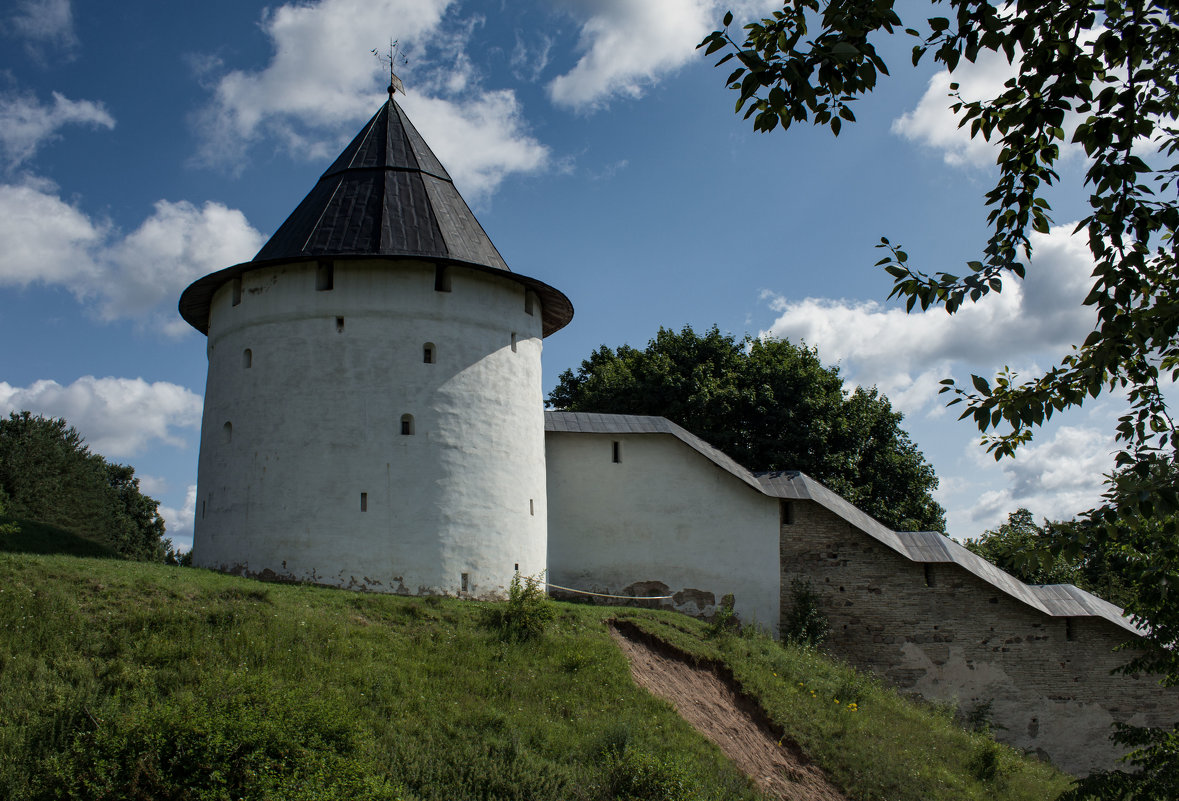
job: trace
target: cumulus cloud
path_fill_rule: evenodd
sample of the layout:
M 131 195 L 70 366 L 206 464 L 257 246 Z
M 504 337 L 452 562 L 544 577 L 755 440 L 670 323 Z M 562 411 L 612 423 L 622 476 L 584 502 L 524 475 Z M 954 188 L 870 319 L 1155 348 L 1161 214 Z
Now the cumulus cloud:
M 1101 430 L 1083 425 L 1069 425 L 1055 430 L 1050 438 L 1022 447 L 1015 456 L 996 463 L 1004 477 L 1004 487 L 983 492 L 966 510 L 966 516 L 972 523 L 971 530 L 980 532 L 1001 524 L 1009 513 L 1020 507 L 1028 508 L 1036 516 L 1051 519 L 1068 519 L 1100 503 L 1104 475 L 1113 469 L 1116 445 L 1112 436 Z M 973 458 L 995 463 L 976 446 L 970 452 Z
M 48 417 L 61 417 L 77 428 L 94 451 L 111 458 L 123 458 L 139 454 L 156 441 L 179 448 L 187 447 L 187 437 L 177 430 L 200 426 L 202 398 L 184 387 L 164 381 L 150 383 L 141 378 L 126 378 L 85 376 L 66 386 L 51 380 L 39 380 L 26 387 L 16 387 L 0 381 L 0 409 L 4 413 L 25 410 Z
M 61 199 L 52 186 L 44 182 L 29 181 L 19 185 L 0 185 L 0 237 L 6 246 L 0 254 L 0 285 L 25 286 L 34 282 L 65 287 L 81 300 L 97 299 L 96 311 L 103 320 L 129 318 L 152 324 L 173 335 L 188 329 L 173 308 L 183 287 L 205 274 L 251 258 L 264 241 L 241 212 L 210 201 L 199 207 L 189 202 L 158 201 L 152 214 L 133 232 L 122 236 L 108 221 L 96 220 Z
M 166 535 L 172 540 L 174 549 L 182 553 L 188 551 L 191 547 L 194 529 L 197 488 L 195 484 L 188 485 L 183 505 L 180 509 L 161 504 L 158 510 L 159 515 L 165 522 Z
M 663 75 L 677 69 L 698 56 L 696 46 L 717 24 L 717 3 L 713 0 L 566 0 L 563 7 L 580 22 L 579 60 L 570 71 L 553 79 L 547 88 L 554 103 L 581 111 L 594 110 L 615 97 L 637 98 Z
M 984 166 L 994 164 L 998 151 L 996 140 L 987 141 L 980 136 L 971 139 L 968 128 L 958 128 L 959 118 L 949 109 L 952 103 L 950 83 L 958 83 L 960 96 L 965 100 L 974 101 L 996 97 L 1004 91 L 1004 83 L 1016 75 L 1016 67 L 1008 63 L 1002 54 L 983 52 L 975 63 L 963 61 L 953 74 L 943 69 L 931 77 L 927 88 L 916 108 L 893 121 L 892 132 L 910 140 L 942 152 L 944 163 L 954 166 Z
M 37 55 L 42 55 L 37 45 L 54 45 L 60 54 L 63 47 L 68 54 L 78 43 L 74 30 L 71 4 L 70 0 L 20 0 L 15 5 L 15 13 L 9 16 L 8 22 L 13 32 L 26 39 L 31 51 Z
M 1090 285 L 1093 262 L 1084 238 L 1072 235 L 1072 224 L 1054 228 L 1046 235 L 1032 234 L 1033 254 L 1025 281 L 1007 280 L 1002 292 L 964 306 L 952 316 L 937 308 L 908 314 L 901 308 L 874 302 L 810 298 L 795 300 L 766 292 L 778 317 L 764 334 L 815 345 L 826 362 L 840 362 L 847 378 L 858 384 L 876 384 L 901 408 L 911 413 L 929 405 L 937 394 L 939 381 L 961 366 L 989 373 L 1006 364 L 1032 364 L 1039 358 L 1055 358 L 1070 345 L 1083 339 L 1096 321 L 1091 309 L 1080 305 Z
M 52 104 L 40 102 L 35 96 L 24 94 L 10 94 L 0 97 L 0 148 L 10 170 L 31 158 L 40 146 L 55 138 L 59 129 L 70 124 L 85 124 L 113 129 L 116 122 L 101 103 L 84 100 L 71 100 L 54 91 Z
M 269 64 L 259 71 L 232 70 L 217 79 L 212 100 L 198 115 L 205 142 L 200 155 L 208 162 L 239 167 L 250 145 L 264 135 L 279 140 L 297 158 L 331 158 L 354 132 L 358 123 L 372 114 L 382 100 L 386 79 L 368 50 L 381 43 L 373 32 L 387 30 L 390 19 L 396 21 L 399 40 L 414 57 L 404 74 L 411 93 L 403 102 L 423 136 L 429 141 L 463 193 L 474 199 L 492 193 L 506 174 L 543 169 L 548 162 L 548 149 L 528 134 L 519 102 L 512 90 L 484 91 L 479 77 L 463 54 L 463 42 L 478 20 L 440 24 L 454 0 L 320 0 L 316 2 L 289 3 L 265 12 L 260 25 L 275 49 Z

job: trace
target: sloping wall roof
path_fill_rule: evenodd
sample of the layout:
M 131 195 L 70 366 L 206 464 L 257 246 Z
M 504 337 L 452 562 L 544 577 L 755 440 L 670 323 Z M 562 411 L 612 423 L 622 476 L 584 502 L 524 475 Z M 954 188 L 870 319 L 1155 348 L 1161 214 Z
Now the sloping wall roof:
M 1026 584 L 939 532 L 895 532 L 818 482 L 798 471 L 777 471 L 755 474 L 690 432 L 662 417 L 545 411 L 545 432 L 605 434 L 661 434 L 673 436 L 739 480 L 767 496 L 790 500 L 808 500 L 813 501 L 906 558 L 916 563 L 953 563 L 1008 595 L 1046 615 L 1057 617 L 1091 616 L 1103 618 L 1134 634 L 1141 635 L 1147 633 L 1126 618 L 1116 606 L 1072 585 L 1031 586 Z

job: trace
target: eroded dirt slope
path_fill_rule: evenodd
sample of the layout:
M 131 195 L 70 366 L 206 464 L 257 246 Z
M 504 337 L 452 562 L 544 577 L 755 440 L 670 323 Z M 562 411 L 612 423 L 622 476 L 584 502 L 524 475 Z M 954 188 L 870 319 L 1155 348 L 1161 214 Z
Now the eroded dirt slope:
M 846 797 L 788 740 L 780 740 L 748 710 L 748 704 L 711 670 L 690 664 L 672 654 L 651 646 L 642 638 L 624 628 L 612 628 L 612 634 L 629 661 L 634 681 L 651 693 L 669 702 L 684 719 L 713 742 L 770 797 L 790 801 L 847 801 Z

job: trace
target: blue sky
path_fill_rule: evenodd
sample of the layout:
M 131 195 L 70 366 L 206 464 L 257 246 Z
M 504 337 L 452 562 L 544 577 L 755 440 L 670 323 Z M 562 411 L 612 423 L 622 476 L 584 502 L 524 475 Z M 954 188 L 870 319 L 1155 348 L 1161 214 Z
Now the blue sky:
M 204 338 L 181 321 L 175 307 L 182 288 L 206 273 L 250 259 L 383 100 L 387 74 L 370 52 L 397 37 L 409 62 L 398 70 L 410 92 L 400 102 L 447 168 L 511 268 L 561 288 L 577 308 L 573 324 L 545 341 L 545 391 L 600 344 L 643 346 L 662 325 L 781 336 L 810 344 L 852 384 L 877 385 L 906 415 L 905 426 L 937 471 L 953 537 L 973 537 L 1022 505 L 1053 519 L 1079 513 L 1097 501 L 1102 474 L 1112 465 L 1110 432 L 1120 401 L 1106 398 L 1053 422 L 1019 458 L 996 464 L 978 445 L 978 433 L 937 398 L 938 380 L 1011 367 L 1025 375 L 1048 367 L 1093 326 L 1080 302 L 1091 266 L 1085 241 L 1069 225 L 1084 213 L 1080 155 L 1065 157 L 1061 189 L 1052 196 L 1056 229 L 1038 239 L 1029 280 L 951 318 L 940 310 L 910 315 L 886 300 L 892 281 L 874 265 L 881 235 L 904 244 L 918 267 L 955 270 L 978 254 L 985 240 L 983 196 L 994 178 L 994 149 L 962 135 L 948 109 L 948 78 L 930 63 L 910 70 L 907 39 L 880 43 L 893 73 L 837 138 L 812 128 L 758 135 L 732 111 L 736 96 L 694 46 L 730 8 L 747 17 L 774 4 L 704 0 L 327 0 L 269 5 L 242 0 L 189 3 L 14 0 L 0 13 L 0 342 L 0 411 L 24 409 L 69 419 L 105 457 L 134 465 L 146 491 L 161 501 L 170 536 L 185 548 L 189 544 L 205 369 Z M 955 73 L 967 96 L 1001 87 L 1010 67 L 993 58 Z M 913 3 L 907 25 L 929 15 Z

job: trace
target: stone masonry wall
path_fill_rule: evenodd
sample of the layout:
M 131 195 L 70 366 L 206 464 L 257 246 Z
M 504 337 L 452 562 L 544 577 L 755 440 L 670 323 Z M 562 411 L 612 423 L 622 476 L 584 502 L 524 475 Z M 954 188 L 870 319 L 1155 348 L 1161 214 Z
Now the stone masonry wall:
M 997 739 L 1041 756 L 1068 772 L 1080 775 L 1098 768 L 1114 767 L 1120 754 L 1109 740 L 1112 722 L 1171 727 L 1179 717 L 1179 688 L 1161 688 L 1154 677 L 1111 676 L 1111 670 L 1129 659 L 1126 653 L 1113 653 L 1113 648 L 1134 636 L 1104 619 L 1051 617 L 1014 599 L 955 564 L 939 563 L 926 566 L 907 559 L 812 501 L 794 501 L 793 522 L 781 525 L 781 607 L 783 620 L 791 608 L 791 582 L 796 578 L 809 579 L 832 626 L 828 648 L 857 667 L 870 670 L 900 689 L 933 700 L 954 702 L 965 712 L 989 702 Z

